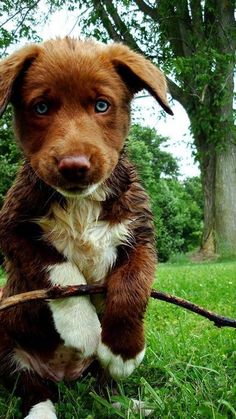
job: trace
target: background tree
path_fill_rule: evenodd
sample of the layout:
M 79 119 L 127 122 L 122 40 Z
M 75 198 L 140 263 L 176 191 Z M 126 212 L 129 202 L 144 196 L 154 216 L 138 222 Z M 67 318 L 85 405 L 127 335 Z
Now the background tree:
M 43 15 L 38 8 L 40 0 L 22 0 L 20 1 L 9 0 L 5 1 L 1 1 L 0 4 L 0 56 L 4 56 L 11 45 L 19 42 L 23 39 L 30 39 L 39 40 L 36 31 L 36 24 L 43 19 Z
M 203 216 L 202 199 L 202 191 L 199 177 L 191 178 L 181 182 L 178 178 L 179 169 L 177 160 L 169 153 L 161 149 L 161 145 L 164 145 L 168 138 L 157 135 L 156 130 L 136 124 L 132 126 L 126 147 L 128 156 L 136 165 L 142 183 L 149 194 L 154 218 L 158 255 L 160 261 L 167 261 L 173 254 L 190 252 L 198 246 L 201 233 Z
M 236 161 L 235 128 L 233 122 L 233 78 L 235 46 L 234 0 L 160 0 L 156 1 L 130 0 L 85 0 L 77 2 L 82 7 L 88 6 L 88 13 L 85 19 L 81 18 L 80 22 L 85 34 L 94 36 L 101 40 L 111 38 L 116 41 L 122 41 L 138 52 L 143 53 L 155 62 L 168 74 L 169 87 L 173 98 L 182 104 L 189 116 L 198 159 L 200 163 L 202 183 L 204 194 L 204 225 L 202 243 L 202 252 L 209 254 L 216 252 L 221 253 L 236 254 Z

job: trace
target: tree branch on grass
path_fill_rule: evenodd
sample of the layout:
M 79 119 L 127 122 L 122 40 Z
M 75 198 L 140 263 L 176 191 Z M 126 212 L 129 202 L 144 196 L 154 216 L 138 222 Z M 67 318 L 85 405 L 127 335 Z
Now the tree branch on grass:
M 75 286 L 68 286 L 64 287 L 54 286 L 48 289 L 43 289 L 19 294 L 0 300 L 0 311 L 2 311 L 20 304 L 32 301 L 40 301 L 51 300 L 75 296 L 89 295 L 102 294 L 106 294 L 106 286 L 102 285 L 79 285 Z M 236 328 L 236 319 L 228 318 L 205 309 L 191 302 L 175 296 L 159 291 L 153 289 L 151 292 L 151 297 L 163 301 L 182 307 L 206 318 L 214 323 L 218 327 L 229 327 Z M 0 290 L 0 299 L 1 297 L 1 288 Z

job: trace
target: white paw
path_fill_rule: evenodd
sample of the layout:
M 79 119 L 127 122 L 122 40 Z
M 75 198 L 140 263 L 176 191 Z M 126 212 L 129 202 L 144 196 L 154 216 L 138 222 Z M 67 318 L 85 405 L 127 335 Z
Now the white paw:
M 82 303 L 81 300 L 78 307 L 79 312 L 78 321 L 72 328 L 69 324 L 69 329 L 65 335 L 65 345 L 71 347 L 78 349 L 82 357 L 85 358 L 89 357 L 95 354 L 100 340 L 101 330 L 101 326 L 96 311 L 94 307 L 91 303 L 86 297 L 81 297 L 85 299 Z
M 55 409 L 53 403 L 49 400 L 45 400 L 47 401 L 41 402 L 32 407 L 29 413 L 24 419 L 57 419 L 57 417 L 55 413 Z
M 87 358 L 95 354 L 96 352 L 100 337 L 101 331 L 101 327 L 95 308 L 91 302 L 89 297 L 81 296 L 79 297 L 73 297 L 49 302 L 53 317 L 56 330 L 64 341 L 66 346 L 76 348 L 81 353 L 81 357 Z M 49 268 L 49 274 L 50 280 L 53 285 L 71 285 L 86 284 L 85 278 L 75 265 L 69 262 L 64 262 L 64 263 L 53 266 Z
M 143 359 L 145 352 L 145 347 L 135 358 L 124 361 L 120 355 L 116 355 L 112 353 L 108 346 L 107 346 L 100 341 L 97 352 L 97 355 L 102 365 L 109 370 L 110 375 L 117 380 L 121 379 L 126 378 L 131 375 L 135 368 L 140 364 Z
M 91 303 L 88 297 L 73 297 L 67 300 L 55 301 L 49 303 L 52 310 L 55 326 L 61 337 L 64 340 L 65 346 L 76 348 L 84 359 L 95 354 L 99 343 L 101 332 L 101 325 L 94 307 Z

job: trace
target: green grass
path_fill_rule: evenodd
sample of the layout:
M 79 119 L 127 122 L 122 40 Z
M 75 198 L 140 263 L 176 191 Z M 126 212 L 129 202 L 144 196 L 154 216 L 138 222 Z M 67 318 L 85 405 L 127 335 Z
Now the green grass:
M 182 418 L 186 419 L 199 418 L 211 418 L 215 419 L 236 418 L 236 341 L 235 330 L 228 328 L 218 329 L 210 322 L 195 314 L 163 302 L 151 300 L 149 306 L 146 317 L 147 349 L 145 360 L 132 376 L 119 386 L 119 395 L 115 397 L 110 396 L 112 400 L 119 401 L 122 407 L 120 411 L 113 408 L 110 402 L 98 395 L 95 391 L 95 383 L 93 377 L 88 377 L 67 387 L 63 382 L 60 386 L 60 402 L 57 406 L 58 415 L 59 419 L 72 419 L 139 418 L 143 417 L 142 412 L 132 414 L 130 398 L 142 399 L 153 411 L 151 418 Z M 209 309 L 228 316 L 236 317 L 236 262 L 230 261 L 222 263 L 160 265 L 157 274 L 156 288 L 190 300 Z M 19 411 L 19 401 L 5 393 L 3 388 L 0 393 L 0 419 L 20 418 Z
M 4 285 L 5 279 L 2 271 L 0 268 L 0 286 Z

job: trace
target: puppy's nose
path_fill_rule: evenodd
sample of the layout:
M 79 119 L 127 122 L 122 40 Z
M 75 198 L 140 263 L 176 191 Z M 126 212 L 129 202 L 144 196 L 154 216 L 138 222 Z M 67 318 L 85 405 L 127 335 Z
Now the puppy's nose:
M 91 166 L 89 159 L 85 156 L 83 155 L 80 155 L 76 156 L 66 156 L 59 160 L 58 165 L 58 169 L 61 174 L 67 179 L 73 181 L 73 180 L 77 180 L 81 178 L 86 175 L 86 174 L 89 170 Z

